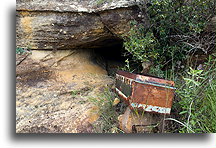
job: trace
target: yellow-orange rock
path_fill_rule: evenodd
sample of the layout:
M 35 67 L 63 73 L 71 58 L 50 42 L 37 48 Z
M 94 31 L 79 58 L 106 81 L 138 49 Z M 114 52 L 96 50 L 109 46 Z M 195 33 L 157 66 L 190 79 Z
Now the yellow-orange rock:
M 135 20 L 142 22 L 147 25 L 148 23 L 147 18 L 144 16 L 143 18 L 137 17 L 141 12 L 139 8 L 135 2 L 126 0 L 119 1 L 115 0 L 108 2 L 99 4 L 97 0 L 82 1 L 76 0 L 66 0 L 62 1 L 56 0 L 48 1 L 50 0 L 17 0 L 16 35 L 16 45 L 19 47 L 27 47 L 33 49 L 63 49 L 86 48 L 98 48 L 106 46 L 109 47 L 118 44 L 122 43 L 121 35 L 128 32 L 130 28 L 130 21 Z

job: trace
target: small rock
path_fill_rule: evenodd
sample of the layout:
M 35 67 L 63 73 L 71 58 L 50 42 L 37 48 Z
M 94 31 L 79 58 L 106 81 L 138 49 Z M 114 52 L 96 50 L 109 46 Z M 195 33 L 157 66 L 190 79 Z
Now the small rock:
M 112 105 L 115 106 L 120 102 L 120 99 L 119 98 L 115 98 Z

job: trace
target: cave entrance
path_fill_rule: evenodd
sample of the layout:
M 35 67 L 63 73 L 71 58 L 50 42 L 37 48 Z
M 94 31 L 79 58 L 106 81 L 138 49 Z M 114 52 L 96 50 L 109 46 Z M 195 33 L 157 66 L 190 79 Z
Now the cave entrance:
M 93 59 L 94 62 L 106 70 L 109 76 L 115 76 L 116 71 L 121 68 L 124 67 L 126 58 L 123 54 L 125 51 L 124 47 L 123 46 L 123 40 L 116 40 L 110 39 L 109 42 L 113 44 L 109 44 L 107 41 L 106 44 L 102 47 L 98 48 L 94 48 L 93 51 L 94 54 Z

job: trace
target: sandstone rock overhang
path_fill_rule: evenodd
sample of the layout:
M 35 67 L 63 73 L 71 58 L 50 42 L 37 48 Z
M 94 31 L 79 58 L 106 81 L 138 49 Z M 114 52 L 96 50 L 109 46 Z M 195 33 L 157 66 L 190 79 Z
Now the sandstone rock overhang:
M 143 1 L 137 0 L 51 0 L 53 1 L 47 0 L 17 0 L 17 5 L 16 9 L 19 10 L 38 11 L 47 11 L 70 12 L 85 12 L 90 13 L 102 11 L 107 10 L 111 10 L 113 9 L 127 7 L 125 8 L 132 6 L 137 5 L 137 3 L 141 3 Z
M 109 47 L 117 45 L 122 44 L 122 35 L 128 32 L 130 28 L 130 21 L 135 20 L 147 26 L 149 25 L 147 17 L 140 9 L 135 1 L 123 0 L 111 0 L 107 2 L 99 4 L 98 1 L 100 0 L 61 0 L 51 0 L 53 1 L 45 0 L 17 0 L 16 33 L 16 39 L 17 47 L 23 47 L 33 49 L 66 49 L 89 48 L 96 48 Z

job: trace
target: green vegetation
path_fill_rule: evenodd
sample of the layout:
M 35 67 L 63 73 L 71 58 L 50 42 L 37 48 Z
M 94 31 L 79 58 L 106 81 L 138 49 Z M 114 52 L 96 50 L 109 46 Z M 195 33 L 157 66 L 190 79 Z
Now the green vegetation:
M 71 95 L 74 97 L 81 94 L 81 91 L 79 90 L 73 90 L 72 92 L 71 90 Z
M 100 119 L 94 124 L 95 128 L 95 132 L 98 133 L 118 133 L 122 132 L 118 127 L 118 116 L 121 115 L 117 112 L 116 111 L 116 107 L 113 106 L 113 102 L 116 96 L 116 94 L 109 89 L 111 88 L 105 88 L 103 93 L 102 93 L 96 98 L 91 98 L 89 99 L 93 104 L 99 108 L 99 110 L 98 112 L 100 116 Z
M 26 52 L 27 51 L 23 48 L 17 47 L 16 50 L 16 54 L 20 54 L 20 55 Z
M 31 54 L 31 51 L 29 47 L 25 48 L 20 47 L 16 47 L 16 54 L 21 55 L 27 54 L 25 53 Z
M 73 97 L 80 96 L 86 96 L 91 90 L 92 92 L 92 88 L 90 86 L 86 86 L 86 87 L 76 90 L 72 90 L 71 93 L 72 98 Z M 88 85 L 87 83 L 86 85 Z
M 213 49 L 207 49 L 210 51 L 204 51 L 205 49 L 202 48 L 200 40 L 198 38 L 202 38 L 202 32 L 206 24 L 215 14 L 215 5 L 213 0 L 201 1 L 192 1 L 181 3 L 181 1 L 167 0 L 160 1 L 158 0 L 153 0 L 150 5 L 147 9 L 147 14 L 149 14 L 150 22 L 150 28 L 147 28 L 141 24 L 139 24 L 135 21 L 131 22 L 131 29 L 129 33 L 124 36 L 125 41 L 124 46 L 127 51 L 126 55 L 132 56 L 132 62 L 136 62 L 151 61 L 163 67 L 166 66 L 176 64 L 177 61 L 184 61 L 187 57 L 186 55 L 202 50 L 204 53 L 209 52 Z
M 175 121 L 176 124 L 179 124 L 177 132 L 186 133 L 205 133 L 216 132 L 216 124 L 215 120 L 216 116 L 216 107 L 215 103 L 216 99 L 216 81 L 215 76 L 216 70 L 215 57 L 215 34 L 205 32 L 206 25 L 215 14 L 215 0 L 184 1 L 164 0 L 153 0 L 148 6 L 146 11 L 150 19 L 150 27 L 148 28 L 135 21 L 131 22 L 131 29 L 128 33 L 124 35 L 124 44 L 126 51 L 125 56 L 128 57 L 124 70 L 139 72 L 142 70 L 141 63 L 148 61 L 153 63 L 153 66 L 151 67 L 150 74 L 175 81 L 177 89 L 176 96 L 173 106 L 178 114 L 178 117 L 166 119 Z M 200 54 L 205 56 L 204 60 L 199 59 Z
M 179 84 L 177 84 L 179 88 L 177 91 L 177 93 L 181 99 L 176 105 L 180 108 L 181 108 L 181 112 L 179 112 L 180 118 L 183 123 L 187 126 L 182 127 L 179 132 L 184 132 L 182 133 L 188 132 L 203 133 L 211 133 L 216 132 L 216 120 L 215 122 L 216 114 L 216 107 L 215 103 L 216 99 L 216 78 L 215 80 L 216 68 L 215 60 L 214 58 L 213 60 L 211 55 L 208 62 L 205 65 L 205 69 L 201 70 L 197 70 L 190 68 L 187 72 L 183 74 L 183 82 Z M 188 129 L 192 129 L 192 131 L 190 130 Z
M 122 70 L 133 72 L 141 72 L 142 68 L 142 62 L 149 62 L 153 63 L 149 73 L 159 77 L 175 81 L 177 89 L 176 92 L 176 96 L 174 100 L 173 109 L 177 114 L 176 116 L 167 117 L 165 120 L 170 120 L 174 124 L 179 124 L 173 129 L 168 130 L 169 132 L 190 133 L 216 133 L 216 104 L 216 80 L 215 76 L 216 70 L 215 37 L 215 33 L 210 33 L 205 31 L 207 24 L 215 14 L 215 0 L 184 1 L 178 0 L 152 0 L 146 5 L 138 4 L 143 13 L 147 13 L 150 23 L 149 27 L 135 21 L 131 21 L 131 29 L 127 34 L 123 35 L 125 51 L 124 55 L 128 58 L 125 62 L 126 64 Z M 103 93 L 100 99 L 91 99 L 99 108 L 100 106 L 101 123 L 96 125 L 96 126 L 100 125 L 101 132 L 113 132 L 114 127 L 118 132 L 117 123 L 117 118 L 118 114 L 112 104 L 115 95 L 108 90 Z M 106 1 L 103 0 L 98 0 L 98 5 Z M 200 55 L 204 55 L 205 59 L 199 59 Z

